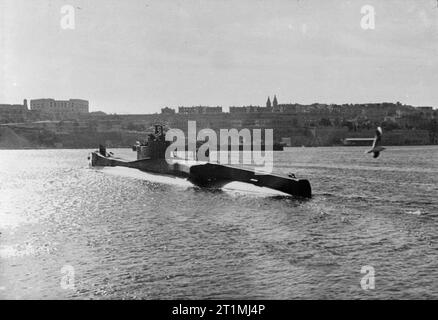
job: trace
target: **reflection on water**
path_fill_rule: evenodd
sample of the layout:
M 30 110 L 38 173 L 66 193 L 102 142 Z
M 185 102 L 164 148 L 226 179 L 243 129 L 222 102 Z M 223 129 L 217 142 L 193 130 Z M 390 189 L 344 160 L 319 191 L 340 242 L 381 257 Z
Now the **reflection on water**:
M 389 147 L 378 160 L 363 154 L 364 148 L 356 147 L 335 148 L 291 148 L 274 154 L 275 171 L 285 173 L 292 172 L 311 181 L 315 197 L 309 200 L 299 200 L 260 188 L 238 183 L 228 184 L 224 191 L 200 189 L 183 179 L 153 175 L 126 168 L 88 168 L 87 150 L 46 150 L 0 151 L 0 298 L 136 298 L 153 299 L 188 298 L 438 298 L 437 246 L 438 192 L 438 147 Z M 376 273 L 376 290 L 363 291 L 360 286 L 361 268 L 366 265 L 374 266 Z M 65 270 L 74 270 L 74 288 L 67 288 L 61 285 L 66 275 Z M 133 156 L 129 150 L 113 150 L 115 154 Z

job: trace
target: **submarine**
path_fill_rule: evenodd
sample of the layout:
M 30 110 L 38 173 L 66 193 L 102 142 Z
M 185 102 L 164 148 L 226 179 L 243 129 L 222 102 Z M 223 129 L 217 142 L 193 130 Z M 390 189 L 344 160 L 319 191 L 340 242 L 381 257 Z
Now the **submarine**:
M 165 139 L 164 129 L 162 125 L 154 125 L 154 133 L 149 134 L 146 140 L 141 143 L 139 142 L 131 148 L 137 153 L 137 160 L 131 161 L 116 157 L 113 153 L 108 153 L 105 146 L 100 145 L 98 150 L 91 153 L 89 157 L 91 167 L 114 167 L 118 166 L 138 169 L 138 170 L 150 173 L 185 178 L 194 184 L 200 187 L 213 188 L 220 188 L 229 183 L 235 181 L 247 183 L 257 186 L 269 188 L 275 190 L 294 196 L 304 198 L 311 198 L 312 194 L 310 182 L 305 179 L 297 179 L 294 174 L 285 175 L 262 173 L 230 165 L 226 165 L 208 161 L 189 160 L 176 156 L 166 158 L 166 150 L 171 143 Z

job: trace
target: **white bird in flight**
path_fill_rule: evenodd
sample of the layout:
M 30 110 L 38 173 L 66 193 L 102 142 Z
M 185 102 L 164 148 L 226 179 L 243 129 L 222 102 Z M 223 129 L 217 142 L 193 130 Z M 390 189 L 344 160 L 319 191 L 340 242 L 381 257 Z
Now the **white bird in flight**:
M 380 154 L 380 152 L 386 149 L 380 145 L 381 143 L 381 137 L 383 133 L 381 127 L 377 127 L 376 131 L 376 135 L 371 149 L 365 153 L 373 153 L 373 158 L 377 158 Z

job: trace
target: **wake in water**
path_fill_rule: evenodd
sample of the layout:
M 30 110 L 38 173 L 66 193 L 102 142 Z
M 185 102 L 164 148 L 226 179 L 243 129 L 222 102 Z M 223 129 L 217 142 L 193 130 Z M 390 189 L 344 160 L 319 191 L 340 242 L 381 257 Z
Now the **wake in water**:
M 416 210 L 409 210 L 405 212 L 408 214 L 419 216 L 422 216 L 427 215 L 427 212 L 423 211 L 425 210 L 418 209 Z
M 171 185 L 186 189 L 195 187 L 197 186 L 186 179 L 182 178 L 163 175 L 149 173 L 134 169 L 122 167 L 102 167 L 104 168 L 98 169 L 107 174 L 118 176 L 150 181 L 151 182 Z M 288 194 L 275 190 L 263 187 L 259 187 L 251 184 L 240 182 L 231 182 L 219 189 L 233 196 L 245 195 L 262 196 L 268 197 L 277 196 L 284 196 L 291 197 Z
M 279 191 L 263 187 L 259 187 L 254 185 L 241 182 L 230 182 L 221 189 L 232 195 L 239 195 L 243 193 L 246 195 L 251 195 L 260 196 L 260 195 L 269 197 L 276 196 L 284 196 L 291 197 L 290 195 Z
M 107 174 L 118 176 L 127 177 L 136 179 L 145 180 L 152 182 L 164 184 L 172 185 L 185 188 L 193 187 L 194 186 L 191 182 L 186 179 L 182 178 L 156 174 L 148 173 L 135 169 L 128 168 L 124 167 L 102 167 L 101 171 Z

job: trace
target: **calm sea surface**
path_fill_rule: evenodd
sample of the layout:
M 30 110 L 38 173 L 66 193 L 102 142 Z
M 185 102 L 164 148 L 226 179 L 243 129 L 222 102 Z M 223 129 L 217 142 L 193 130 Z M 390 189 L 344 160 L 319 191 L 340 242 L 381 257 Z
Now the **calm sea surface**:
M 198 298 L 330 299 L 407 298 L 438 298 L 438 147 L 389 147 L 378 160 L 364 154 L 365 147 L 341 147 L 337 148 L 290 148 L 283 152 L 275 152 L 274 172 L 293 172 L 299 177 L 310 179 L 315 197 L 309 200 L 297 200 L 236 183 L 222 191 L 202 190 L 181 179 L 156 176 L 125 168 L 89 168 L 87 158 L 89 150 L 44 150 L 0 151 L 0 298 L 143 299 Z M 375 272 L 375 290 L 363 290 L 360 285 L 363 266 L 372 266 Z M 132 156 L 130 150 L 112 150 L 115 154 Z

